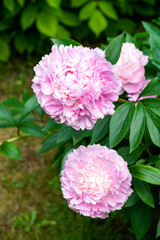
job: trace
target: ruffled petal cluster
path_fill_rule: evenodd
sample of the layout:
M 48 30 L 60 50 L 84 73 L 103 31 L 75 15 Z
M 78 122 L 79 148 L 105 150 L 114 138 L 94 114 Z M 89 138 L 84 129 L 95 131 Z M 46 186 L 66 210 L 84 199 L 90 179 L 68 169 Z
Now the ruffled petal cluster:
M 37 66 L 34 68 L 35 74 L 32 87 L 38 99 L 38 101 L 45 112 L 55 119 L 57 123 L 63 123 L 76 129 L 92 129 L 98 118 L 102 118 L 108 114 L 112 115 L 114 112 L 114 106 L 113 102 L 117 101 L 121 85 L 121 80 L 115 75 L 112 64 L 105 60 L 105 52 L 97 48 L 94 49 L 86 48 L 79 46 L 72 47 L 72 45 L 68 46 L 60 46 L 54 45 L 50 54 L 44 56 Z
M 144 81 L 141 88 L 138 92 L 131 94 L 126 95 L 128 96 L 128 100 L 131 101 L 137 101 L 142 100 L 148 98 L 154 98 L 158 97 L 156 95 L 154 96 L 146 96 L 138 98 L 138 97 L 143 90 L 148 84 L 151 80 L 147 79 L 149 80 L 144 80 Z
M 123 93 L 123 91 L 125 91 L 130 94 L 136 93 L 141 89 L 145 79 L 145 70 L 144 66 L 148 63 L 148 56 L 145 56 L 142 51 L 138 50 L 133 43 L 130 43 L 126 42 L 128 43 L 123 43 L 119 60 L 116 64 L 116 68 L 117 74 L 120 78 L 122 83 L 121 93 Z
M 68 202 L 69 207 L 73 210 L 85 216 L 89 216 L 93 218 L 104 218 L 108 217 L 108 213 L 120 209 L 124 204 L 132 192 L 131 185 L 131 175 L 127 167 L 127 163 L 123 159 L 121 156 L 119 156 L 115 150 L 109 149 L 106 146 L 95 145 L 81 146 L 68 155 L 68 158 L 65 162 L 64 168 L 61 173 L 61 183 L 63 195 Z

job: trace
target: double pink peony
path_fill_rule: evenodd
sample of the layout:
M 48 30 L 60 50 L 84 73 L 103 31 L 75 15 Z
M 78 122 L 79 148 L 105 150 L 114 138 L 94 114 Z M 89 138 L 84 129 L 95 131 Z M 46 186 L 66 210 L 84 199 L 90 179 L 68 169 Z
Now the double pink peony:
M 129 99 L 127 100 L 131 101 L 135 101 L 142 100 L 148 98 L 155 98 L 158 96 L 146 96 L 138 98 L 138 97 L 143 90 L 148 84 L 151 80 L 144 80 L 144 81 L 141 88 L 138 92 L 131 94 L 129 94 L 127 95 Z
M 115 150 L 109 149 L 104 146 L 102 146 L 98 145 L 81 146 L 68 155 L 68 158 L 65 162 L 64 168 L 61 173 L 61 183 L 63 195 L 65 199 L 67 199 L 70 208 L 75 211 L 85 216 L 89 216 L 93 218 L 104 218 L 108 217 L 108 213 L 120 209 L 124 204 L 133 191 L 130 187 L 131 185 L 131 176 L 127 167 L 127 163 L 119 156 Z
M 72 47 L 72 45 L 68 46 L 60 46 L 54 45 L 50 54 L 44 56 L 37 66 L 34 68 L 35 74 L 32 87 L 38 99 L 38 101 L 45 112 L 55 119 L 57 123 L 63 123 L 76 129 L 92 129 L 98 118 L 102 118 L 108 114 L 112 115 L 114 112 L 114 106 L 113 102 L 118 100 L 118 97 L 121 86 L 121 80 L 115 75 L 112 64 L 105 60 L 105 52 L 97 48 L 94 49 L 86 48 L 79 46 Z
M 136 93 L 141 89 L 142 89 L 145 79 L 145 70 L 144 66 L 148 63 L 148 56 L 145 56 L 141 51 L 137 49 L 133 43 L 130 43 L 126 42 L 128 43 L 123 43 L 119 60 L 116 64 L 116 68 L 117 74 L 120 78 L 122 83 L 122 87 L 120 93 L 124 93 L 122 92 L 125 91 L 130 94 Z

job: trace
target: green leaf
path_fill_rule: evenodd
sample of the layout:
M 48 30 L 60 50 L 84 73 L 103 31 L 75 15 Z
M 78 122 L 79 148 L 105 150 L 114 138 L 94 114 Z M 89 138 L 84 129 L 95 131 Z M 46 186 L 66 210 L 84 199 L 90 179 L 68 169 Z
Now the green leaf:
M 150 23 L 144 22 L 142 20 L 142 23 L 145 29 L 149 34 L 154 35 L 160 36 L 160 29 L 159 29 L 154 25 Z
M 148 108 L 153 112 L 160 117 L 160 99 L 156 98 L 151 98 L 153 99 L 145 99 L 141 101 L 145 106 L 146 107 Z
M 68 46 L 72 44 L 72 46 L 78 46 L 82 45 L 74 40 L 66 38 L 58 38 L 56 39 L 51 39 L 51 41 L 59 47 L 61 45 Z
M 72 130 L 71 132 L 72 128 L 67 126 L 68 125 L 63 124 L 59 131 L 57 139 L 57 143 L 66 142 L 68 142 L 71 138 L 72 140 Z
M 133 102 L 128 102 L 121 105 L 117 108 L 115 112 L 112 116 L 110 124 L 110 134 L 109 136 L 110 148 L 112 148 L 118 144 L 125 136 L 130 126 L 130 124 L 132 120 L 133 115 L 135 106 L 135 103 Z
M 145 110 L 145 112 L 147 123 L 148 130 L 151 138 L 153 142 L 156 146 L 160 147 L 160 118 L 158 117 L 148 109 L 149 110 Z
M 155 77 L 157 78 L 152 79 L 147 85 L 141 93 L 138 98 L 142 96 L 147 96 L 160 95 L 160 77 Z
M 111 117 L 110 115 L 106 115 L 103 119 L 99 119 L 94 126 L 91 140 L 90 144 L 96 143 L 97 142 L 105 136 L 109 131 L 109 126 Z
M 124 33 L 121 34 L 113 39 L 108 45 L 105 51 L 105 55 L 107 60 L 113 64 L 117 64 L 116 63 L 118 60 L 120 56 L 122 46 L 124 37 Z
M 42 137 L 46 136 L 46 133 L 42 131 L 42 128 L 38 125 L 32 122 L 25 122 L 20 125 L 20 130 L 23 131 L 23 132 L 28 134 L 32 136 Z
M 14 127 L 15 125 L 15 123 L 10 122 L 6 120 L 2 121 L 0 121 L 0 128 Z
M 125 207 L 131 207 L 136 204 L 139 200 L 139 198 L 136 192 L 134 191 L 130 197 L 128 199 L 124 206 Z
M 51 7 L 58 9 L 60 7 L 61 1 L 62 0 L 53 0 L 55 1 L 51 0 L 46 0 L 47 4 Z
M 21 33 L 17 34 L 14 40 L 14 44 L 16 49 L 19 53 L 23 53 L 26 49 L 27 51 L 27 39 L 24 34 L 23 32 L 19 32 Z
M 100 33 L 104 31 L 107 27 L 108 26 L 108 22 L 107 20 L 99 10 L 95 10 L 92 15 L 88 23 L 89 27 L 92 31 L 93 32 L 95 33 L 96 37 L 99 37 Z
M 156 185 L 160 185 L 160 170 L 156 168 L 149 166 L 141 164 L 136 164 L 134 165 L 129 168 L 131 173 L 133 177 L 149 183 Z
M 6 62 L 8 59 L 10 55 L 10 49 L 8 44 L 5 40 L 1 39 L 0 40 L 0 61 Z
M 73 145 L 75 145 L 79 142 L 84 138 L 86 137 L 90 137 L 92 134 L 92 130 L 88 130 L 86 129 L 82 130 L 78 130 L 78 131 L 72 128 L 72 133 L 73 141 Z
M 25 2 L 25 0 L 17 0 L 17 1 L 21 7 L 23 7 Z
M 92 15 L 96 7 L 96 2 L 91 2 L 87 3 L 83 8 L 81 8 L 79 15 L 80 20 L 83 21 L 89 19 Z
M 139 102 L 137 106 L 136 107 L 133 118 L 131 123 L 130 138 L 129 136 L 130 146 L 130 150 L 132 151 L 136 149 L 139 145 L 143 137 L 144 132 L 145 128 L 145 117 L 143 105 Z
M 58 21 L 56 17 L 55 18 L 54 14 L 49 11 L 40 12 L 38 15 L 36 23 L 38 30 L 42 33 L 50 37 L 55 37 L 58 30 Z
M 150 190 L 150 188 L 148 184 L 140 180 L 136 179 L 134 179 L 134 183 L 135 189 L 138 195 L 144 203 L 145 203 L 150 206 L 154 208 L 154 200 L 152 194 Z
M 11 12 L 14 12 L 14 8 L 15 4 L 14 0 L 3 0 L 3 3 L 6 8 Z
M 64 27 L 60 25 L 59 25 L 57 34 L 56 35 L 57 38 L 61 38 L 62 37 L 66 38 L 70 38 L 70 32 Z
M 61 127 L 61 125 L 56 123 L 54 119 L 52 118 L 50 118 L 47 123 L 43 128 L 42 131 L 52 131 Z
M 79 20 L 77 15 L 73 12 L 64 11 L 62 12 L 61 12 L 60 16 L 59 21 L 64 24 L 71 27 L 75 27 L 79 25 Z
M 31 26 L 34 22 L 36 18 L 37 14 L 37 9 L 38 11 L 37 5 L 33 3 L 29 4 L 24 8 L 24 9 L 22 13 L 20 21 L 21 21 L 21 25 L 23 30 L 25 30 Z
M 67 148 L 67 151 L 64 156 L 61 162 L 61 165 L 60 174 L 63 169 L 65 162 L 68 158 L 68 156 L 72 151 L 73 153 L 74 148 L 70 146 Z
M 142 153 L 143 153 L 144 149 L 142 146 L 140 146 L 135 150 L 130 153 L 130 149 L 128 145 L 127 147 L 122 147 L 117 150 L 118 154 L 129 164 L 127 165 L 131 165 L 133 164 L 138 160 Z
M 43 144 L 41 149 L 39 150 L 38 155 L 39 155 L 48 151 L 55 147 L 57 144 L 57 142 L 58 132 L 54 132 L 53 134 L 49 135 L 49 137 L 48 137 L 44 140 L 42 144 Z
M 14 118 L 11 114 L 8 108 L 7 108 L 2 104 L 0 104 L 0 119 L 5 120 L 6 120 L 11 123 L 15 125 L 13 126 L 16 126 L 16 122 Z
M 5 106 L 10 107 L 16 107 L 23 108 L 23 103 L 18 100 L 18 99 L 14 97 L 9 97 L 11 98 L 8 98 L 2 102 Z
M 148 206 L 142 203 L 143 202 L 138 202 L 135 206 L 132 211 L 131 217 L 131 221 L 132 229 L 137 239 L 138 240 L 143 239 L 143 238 L 149 229 L 151 225 L 152 221 L 152 209 Z
M 86 2 L 88 1 L 86 0 L 77 0 L 79 1 L 75 0 L 71 0 L 71 7 L 76 7 L 77 8 L 81 6 Z
M 99 0 L 98 5 L 102 11 L 103 11 L 106 16 L 112 19 L 117 20 L 118 20 L 118 18 L 116 10 L 114 8 L 112 3 L 110 2 L 104 2 L 100 1 Z
M 25 103 L 23 111 L 22 110 L 21 120 L 27 116 L 29 113 L 30 115 L 30 112 L 37 108 L 39 105 L 39 103 L 37 101 L 36 95 L 33 96 L 26 101 L 28 102 Z
M 156 237 L 157 239 L 160 235 L 160 219 L 157 226 Z
M 5 141 L 5 142 L 2 143 L 2 145 L 0 145 L 0 154 L 1 154 L 6 157 L 13 158 L 11 159 L 23 160 L 23 159 L 19 150 L 17 147 L 17 146 L 10 142 Z

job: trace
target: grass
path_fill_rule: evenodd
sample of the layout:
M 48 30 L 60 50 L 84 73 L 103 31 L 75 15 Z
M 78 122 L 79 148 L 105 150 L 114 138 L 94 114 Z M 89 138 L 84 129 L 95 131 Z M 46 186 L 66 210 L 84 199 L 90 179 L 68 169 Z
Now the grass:
M 0 178 L 1 182 L 0 189 L 0 240 L 134 240 L 133 234 L 131 232 L 129 223 L 124 221 L 120 212 L 115 213 L 105 220 L 87 218 L 75 213 L 68 208 L 67 202 L 63 199 L 60 187 L 60 182 L 56 170 L 51 168 L 56 150 L 54 149 L 37 157 L 37 152 L 40 148 L 42 139 L 33 137 L 22 140 L 15 143 L 20 149 L 23 155 L 24 161 L 12 160 L 0 155 Z M 0 80 L 1 88 L 0 93 L 2 97 L 1 100 L 5 99 L 12 96 L 21 97 L 22 93 L 27 90 L 32 93 L 30 87 L 33 76 L 32 64 L 25 65 L 18 62 L 1 65 L 0 74 Z M 16 136 L 16 129 L 0 129 L 1 142 L 8 139 L 8 138 Z

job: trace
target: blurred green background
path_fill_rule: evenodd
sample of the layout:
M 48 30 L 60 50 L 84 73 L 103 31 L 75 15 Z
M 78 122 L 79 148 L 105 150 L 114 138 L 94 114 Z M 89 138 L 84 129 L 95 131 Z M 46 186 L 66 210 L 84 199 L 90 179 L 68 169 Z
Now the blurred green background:
M 159 16 L 160 12 L 160 5 L 158 0 L 96 0 L 0 0 L 0 61 L 7 61 L 10 56 L 17 56 L 17 53 L 33 58 L 37 54 L 42 55 L 50 50 L 51 43 L 49 38 L 72 38 L 85 44 L 86 45 L 94 46 L 101 42 L 106 42 L 106 37 L 113 37 L 124 30 L 131 34 L 138 32 L 143 30 L 140 23 L 142 20 L 149 21 Z

